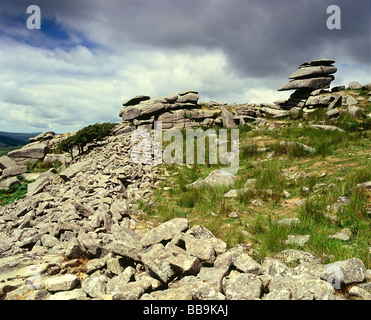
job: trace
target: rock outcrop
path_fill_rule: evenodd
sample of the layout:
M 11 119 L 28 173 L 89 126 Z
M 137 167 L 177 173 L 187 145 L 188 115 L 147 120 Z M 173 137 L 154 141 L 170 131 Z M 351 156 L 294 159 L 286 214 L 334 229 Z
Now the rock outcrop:
M 308 98 L 309 98 L 314 91 L 329 88 L 331 82 L 335 79 L 332 74 L 336 73 L 337 69 L 333 64 L 336 61 L 328 59 L 322 59 L 309 62 L 305 62 L 300 65 L 298 70 L 293 73 L 289 76 L 289 79 L 294 79 L 289 82 L 278 89 L 278 91 L 292 90 L 296 90 L 287 101 L 280 103 L 280 106 L 285 109 L 290 109 L 293 107 L 304 107 Z
M 197 91 L 189 90 L 180 93 L 152 99 L 148 96 L 137 96 L 131 99 L 126 100 L 123 104 L 124 108 L 120 111 L 119 115 L 122 119 L 123 123 L 130 127 L 136 128 L 153 129 L 155 121 L 162 121 L 162 129 L 171 129 L 169 128 L 184 129 L 204 126 L 206 127 L 211 126 L 215 123 L 215 119 L 220 115 L 220 111 L 204 110 L 197 104 L 199 96 Z

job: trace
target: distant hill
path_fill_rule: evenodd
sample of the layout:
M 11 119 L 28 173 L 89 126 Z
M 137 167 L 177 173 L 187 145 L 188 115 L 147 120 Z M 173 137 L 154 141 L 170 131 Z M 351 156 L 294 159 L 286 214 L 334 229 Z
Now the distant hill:
M 10 147 L 21 146 L 25 145 L 29 143 L 28 139 L 31 137 L 35 137 L 40 133 L 16 133 L 6 132 L 0 131 L 0 146 L 3 147 Z

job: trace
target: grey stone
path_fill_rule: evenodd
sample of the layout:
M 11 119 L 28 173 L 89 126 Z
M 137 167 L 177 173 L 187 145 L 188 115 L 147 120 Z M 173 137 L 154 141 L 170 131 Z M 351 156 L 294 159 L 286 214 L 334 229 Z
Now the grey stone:
M 282 91 L 295 89 L 310 88 L 312 89 L 327 88 L 329 87 L 331 82 L 333 79 L 333 77 L 317 77 L 319 78 L 303 79 L 293 80 L 279 88 L 278 91 Z
M 2 178 L 7 178 L 5 177 L 20 175 L 26 172 L 27 170 L 27 166 L 23 165 L 18 166 L 17 164 L 16 166 L 12 167 L 10 167 L 3 169 L 2 176 Z
M 117 291 L 112 294 L 112 299 L 115 300 L 139 300 L 144 293 L 145 293 L 145 291 L 149 290 L 151 286 L 150 281 L 144 279 L 139 281 L 127 283 L 128 284 L 120 285 L 117 289 Z
M 362 89 L 362 85 L 358 82 L 357 81 L 353 81 L 349 83 L 348 88 L 349 89 Z
M 310 153 L 314 153 L 315 151 L 315 149 L 314 148 L 304 144 L 298 142 L 288 141 L 282 141 L 281 143 L 280 141 L 280 146 L 288 147 L 293 146 L 295 146 L 301 149 Z
M 99 274 L 94 274 L 90 277 L 82 281 L 81 288 L 87 295 L 93 298 L 99 298 L 103 296 L 106 292 L 106 286 L 108 279 L 104 276 L 98 273 Z
M 11 158 L 15 160 L 15 162 L 22 164 L 22 163 L 33 162 L 37 160 L 43 159 L 47 153 L 49 149 L 47 144 L 42 142 L 37 142 L 26 145 L 20 149 L 19 149 L 9 152 L 8 155 Z
M 167 283 L 173 278 L 175 274 L 173 270 L 170 265 L 169 260 L 172 256 L 172 254 L 166 251 L 162 244 L 156 244 L 151 247 L 149 251 L 139 253 L 139 257 L 144 265 L 146 270 L 150 275 L 159 280 L 163 283 Z
M 223 106 L 221 109 L 221 116 L 224 128 L 235 128 L 236 126 L 234 121 L 233 114 L 225 108 Z
M 54 131 L 46 131 L 48 132 L 44 132 L 34 137 L 29 138 L 29 142 L 31 143 L 39 141 L 43 141 L 52 139 L 56 135 Z
M 4 169 L 17 166 L 17 164 L 13 159 L 8 156 L 4 156 L 0 157 L 0 169 Z
M 45 288 L 50 292 L 53 292 L 66 291 L 74 289 L 80 284 L 80 280 L 75 276 L 71 274 L 66 275 L 53 278 L 49 278 L 44 281 Z
M 303 276 L 288 276 L 284 277 L 280 276 L 276 276 L 270 281 L 269 286 L 269 291 L 280 291 L 285 290 L 291 293 L 292 300 L 329 300 L 330 298 L 334 299 L 334 290 L 330 284 L 318 278 L 311 277 L 313 276 L 301 275 Z
M 199 239 L 195 239 L 191 237 L 187 236 L 183 239 L 185 240 L 185 245 L 187 253 L 188 254 L 195 257 L 199 258 L 202 263 L 211 264 L 215 261 L 215 251 L 213 245 L 210 244 L 203 240 Z
M 288 79 L 295 79 L 306 78 L 304 77 L 310 78 L 320 76 L 324 76 L 328 74 L 332 74 L 337 72 L 337 68 L 334 66 L 311 66 L 307 67 L 300 68 L 288 77 L 290 78 Z
M 202 265 L 198 258 L 192 256 L 181 254 L 169 258 L 169 263 L 172 268 L 178 273 L 182 275 L 186 275 L 197 274 L 200 270 L 202 266 Z
M 212 268 L 203 267 L 200 271 L 197 276 L 197 279 L 201 280 L 203 283 L 215 289 L 216 291 L 221 292 L 222 290 L 222 283 L 223 279 L 227 274 L 229 270 L 229 267 L 224 266 L 226 267 L 210 267 Z
M 256 275 L 244 273 L 233 277 L 228 277 L 224 278 L 223 283 L 223 291 L 226 297 L 226 300 L 255 300 L 260 299 L 262 294 L 263 288 L 262 282 Z
M 232 265 L 238 257 L 240 255 L 244 252 L 244 248 L 242 246 L 238 246 L 228 250 L 222 254 L 218 255 L 214 263 L 214 267 L 228 266 L 228 267 Z
M 334 61 L 336 60 L 328 59 L 319 59 L 309 62 L 305 62 L 300 65 L 300 68 L 308 66 L 329 66 L 336 62 Z
M 334 126 L 326 125 L 310 125 L 310 128 L 315 129 L 323 130 L 328 131 L 335 131 L 346 132 L 342 129 Z
M 52 180 L 55 176 L 55 171 L 56 170 L 52 169 L 48 171 L 43 173 L 37 178 L 35 182 L 28 184 L 27 189 L 27 196 L 30 197 L 39 193 L 42 192 L 45 187 L 50 184 Z
M 226 186 L 234 184 L 237 178 L 236 176 L 228 172 L 221 169 L 220 170 L 216 170 L 211 172 L 208 177 L 202 180 L 199 180 L 187 185 L 187 187 L 191 188 L 194 187 L 199 187 L 205 185 L 205 184 L 211 186 Z
M 280 252 L 275 255 L 276 258 L 282 260 L 284 263 L 289 264 L 294 263 L 313 262 L 317 261 L 317 258 L 311 254 L 307 252 L 301 251 L 303 250 L 287 249 L 289 250 L 284 250 Z
M 286 276 L 291 275 L 295 273 L 282 262 L 279 260 L 273 258 L 267 257 L 261 261 L 261 272 L 265 275 L 271 276 L 273 277 L 277 275 L 284 276 Z
M 305 244 L 309 241 L 310 237 L 310 235 L 297 235 L 299 236 L 292 235 L 288 235 L 288 237 L 286 241 L 285 240 L 285 244 L 293 244 L 297 245 L 301 247 L 305 246 Z
M 335 285 L 339 285 L 343 286 L 352 283 L 360 283 L 364 281 L 366 274 L 366 268 L 361 260 L 357 258 L 351 258 L 351 259 L 340 261 L 325 265 L 324 270 L 321 275 L 321 278 L 329 282 L 333 281 Z M 337 288 L 340 289 L 340 287 Z
M 340 113 L 338 109 L 337 108 L 333 108 L 335 109 L 332 109 L 326 112 L 326 114 L 325 114 L 327 118 L 331 119 L 332 118 L 336 118 L 340 116 Z
M 139 260 L 138 256 L 139 252 L 143 249 L 140 243 L 137 239 L 133 238 L 130 240 L 128 239 L 127 241 L 119 240 L 114 241 L 105 246 L 107 250 L 123 257 L 130 258 L 130 259 Z
M 142 95 L 138 95 L 134 97 L 126 100 L 121 104 L 124 106 L 129 106 L 136 105 L 143 101 L 149 100 L 150 98 L 150 96 Z
M 294 107 L 290 109 L 289 114 L 290 118 L 294 120 L 295 120 L 299 119 L 303 117 L 303 113 L 302 108 Z
M 72 238 L 68 243 L 65 253 L 65 256 L 69 259 L 75 259 L 84 258 L 88 256 L 90 256 L 89 255 L 77 239 L 78 238 Z
M 356 185 L 357 188 L 370 189 L 371 189 L 371 181 L 367 181 L 369 182 L 360 183 Z
M 49 297 L 49 300 L 85 300 L 86 296 L 86 294 L 82 289 L 78 288 L 79 289 L 73 289 L 75 290 L 57 292 Z
M 349 291 L 349 296 L 353 298 L 357 298 L 365 300 L 371 300 L 371 293 L 367 292 L 367 291 L 359 287 L 355 286 L 353 286 Z
M 13 177 L 0 181 L 0 190 L 7 190 L 12 186 L 20 183 L 19 179 L 16 177 Z
M 247 273 L 252 273 L 258 275 L 262 273 L 261 266 L 260 264 L 253 259 L 246 253 L 243 253 L 237 257 L 234 262 L 234 266 L 241 271 Z
M 65 181 L 71 180 L 73 178 L 79 173 L 82 172 L 82 173 L 86 172 L 89 168 L 91 164 L 92 163 L 88 160 L 84 161 L 83 161 L 75 163 L 71 165 L 64 170 L 60 173 L 60 177 Z
M 345 106 L 350 106 L 358 104 L 358 100 L 351 96 L 346 96 L 344 97 L 343 95 L 342 104 Z
M 198 94 L 197 94 L 190 92 L 183 95 L 180 95 L 177 100 L 178 103 L 192 103 L 196 104 L 199 98 Z
M 356 106 L 352 105 L 350 106 L 348 106 L 347 111 L 350 114 L 355 117 L 359 117 L 363 114 L 363 110 L 360 108 Z
M 280 110 L 272 108 L 271 108 L 266 107 L 262 108 L 262 112 L 263 111 L 266 118 L 270 118 L 279 119 L 284 118 L 289 116 L 289 112 L 288 112 L 284 110 Z
M 193 296 L 191 290 L 188 288 L 184 287 L 181 287 L 177 288 L 171 288 L 161 291 L 156 291 L 146 296 L 142 296 L 141 300 L 192 300 Z
M 285 226 L 290 226 L 297 225 L 301 224 L 301 220 L 298 218 L 283 218 L 285 219 L 281 219 L 276 222 L 278 225 Z
M 174 237 L 176 233 L 184 231 L 189 228 L 189 224 L 187 219 L 183 218 L 176 218 L 162 224 L 156 228 L 153 229 L 144 234 L 140 240 L 141 245 L 144 247 L 154 244 L 158 243 L 165 240 L 170 240 Z

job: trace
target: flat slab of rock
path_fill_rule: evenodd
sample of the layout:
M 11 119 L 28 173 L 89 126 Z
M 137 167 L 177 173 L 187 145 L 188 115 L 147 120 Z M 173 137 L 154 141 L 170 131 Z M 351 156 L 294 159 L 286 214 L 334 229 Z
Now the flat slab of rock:
M 76 288 L 80 283 L 80 282 L 79 278 L 71 274 L 66 275 L 52 278 L 49 278 L 44 281 L 45 288 L 49 291 L 51 292 L 68 291 Z
M 333 79 L 333 77 L 317 77 L 319 78 L 303 79 L 293 80 L 279 88 L 278 91 L 292 90 L 295 89 L 309 88 L 313 89 L 328 88 Z
M 216 170 L 210 173 L 209 176 L 202 180 L 196 181 L 192 183 L 187 185 L 187 187 L 191 188 L 205 186 L 203 185 L 216 186 L 226 186 L 234 184 L 237 178 L 236 176 L 226 171 L 219 169 L 221 170 Z
M 141 245 L 144 247 L 159 243 L 165 240 L 171 240 L 177 233 L 189 229 L 189 223 L 187 219 L 183 218 L 176 218 L 166 222 L 144 234 L 140 240 Z
M 9 167 L 3 170 L 2 174 L 2 178 L 6 178 L 6 177 L 19 175 L 27 172 L 27 166 L 23 165 L 15 165 L 17 166 Z
M 134 97 L 126 100 L 121 104 L 124 106 L 130 106 L 138 104 L 143 101 L 149 100 L 150 98 L 150 96 L 142 95 L 138 95 Z
M 27 145 L 20 149 L 15 150 L 8 153 L 8 156 L 14 160 L 16 162 L 21 164 L 29 162 L 33 162 L 44 158 L 48 151 L 48 145 L 45 143 L 40 142 L 36 142 Z
M 84 172 L 89 169 L 90 161 L 87 160 L 87 161 L 78 162 L 74 164 L 71 165 L 61 172 L 60 175 L 61 178 L 66 181 L 70 180 L 74 177 L 80 172 Z
M 337 72 L 337 68 L 334 66 L 308 66 L 310 67 L 306 67 L 300 68 L 289 76 L 289 79 L 297 79 L 306 77 L 323 76 L 324 76 L 328 74 L 332 74 Z
M 342 129 L 334 126 L 326 125 L 310 125 L 310 128 L 315 129 L 323 130 L 328 131 L 335 131 L 346 132 Z
M 234 120 L 233 114 L 226 109 L 227 108 L 221 108 L 221 116 L 224 128 L 235 128 L 236 126 Z

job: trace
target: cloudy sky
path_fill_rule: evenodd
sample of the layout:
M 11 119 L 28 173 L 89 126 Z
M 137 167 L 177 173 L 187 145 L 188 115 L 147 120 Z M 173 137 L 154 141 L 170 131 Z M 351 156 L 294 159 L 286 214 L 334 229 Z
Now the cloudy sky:
M 79 129 L 83 126 L 97 122 L 111 121 L 120 122 L 118 115 L 123 100 L 141 94 L 157 97 L 191 89 L 199 91 L 201 101 L 211 100 L 230 103 L 271 102 L 288 97 L 293 92 L 277 92 L 277 88 L 289 81 L 287 77 L 303 62 L 321 58 L 333 58 L 338 69 L 333 85 L 347 85 L 352 79 L 364 84 L 371 81 L 370 53 L 371 47 L 370 23 L 371 9 L 370 0 L 145 0 L 0 0 L 0 131 L 31 132 L 52 130 L 60 133 Z M 27 25 L 27 9 L 28 5 L 38 5 L 41 10 L 41 30 L 28 30 Z M 329 30 L 325 24 L 330 16 L 326 11 L 329 5 L 338 5 L 341 10 L 341 30 Z

